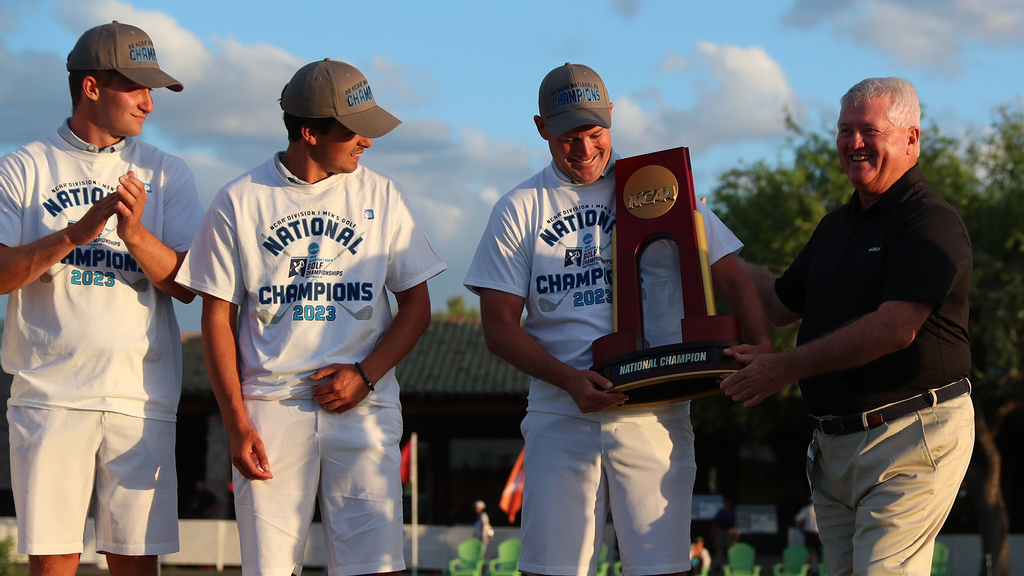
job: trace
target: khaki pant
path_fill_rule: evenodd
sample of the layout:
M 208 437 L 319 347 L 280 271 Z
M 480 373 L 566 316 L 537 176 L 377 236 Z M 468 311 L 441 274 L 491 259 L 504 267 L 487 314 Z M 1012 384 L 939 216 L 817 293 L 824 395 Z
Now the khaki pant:
M 970 395 L 964 395 L 941 404 L 898 419 L 871 430 L 847 435 L 829 437 L 816 430 L 809 451 L 808 471 L 821 541 L 827 552 L 827 572 L 830 576 L 929 575 L 935 538 L 953 505 L 970 460 L 974 442 L 974 412 Z

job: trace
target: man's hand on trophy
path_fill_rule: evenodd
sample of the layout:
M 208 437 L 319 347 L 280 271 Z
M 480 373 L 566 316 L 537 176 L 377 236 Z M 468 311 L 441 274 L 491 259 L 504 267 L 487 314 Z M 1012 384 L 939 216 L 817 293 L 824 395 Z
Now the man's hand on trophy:
M 735 401 L 742 401 L 745 407 L 750 407 L 756 405 L 772 394 L 782 389 L 794 379 L 789 374 L 782 355 L 774 354 L 755 354 L 738 352 L 739 345 L 723 351 L 727 355 L 732 356 L 746 366 L 742 369 L 726 377 L 720 384 L 721 389 Z
M 599 374 L 589 370 L 576 370 L 563 383 L 563 387 L 570 395 L 576 404 L 583 413 L 597 412 L 615 406 L 623 404 L 628 400 L 628 396 L 620 392 L 609 392 L 613 385 L 610 381 Z

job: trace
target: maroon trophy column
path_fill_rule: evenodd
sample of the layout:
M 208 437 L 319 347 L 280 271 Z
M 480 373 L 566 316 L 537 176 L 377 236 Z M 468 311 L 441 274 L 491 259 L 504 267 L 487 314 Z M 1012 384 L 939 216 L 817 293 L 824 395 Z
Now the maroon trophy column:
M 739 370 L 740 364 L 722 353 L 724 349 L 741 342 L 739 321 L 736 317 L 716 315 L 702 216 L 697 211 L 688 149 L 682 147 L 619 160 L 616 164 L 616 228 L 613 234 L 614 332 L 593 342 L 593 369 L 613 381 L 615 391 L 628 391 L 628 406 L 653 405 L 687 400 L 720 392 L 717 382 L 718 376 Z M 649 292 L 645 305 L 644 290 L 654 287 L 648 277 L 646 287 L 641 278 L 641 264 L 644 253 L 657 243 L 659 256 L 665 253 L 664 247 L 673 244 L 678 248 L 678 283 L 674 277 L 669 284 L 682 290 L 668 306 L 661 308 Z M 681 332 L 652 347 L 645 336 L 645 324 L 672 322 L 679 316 Z M 662 269 L 670 262 L 651 261 Z M 675 299 L 681 296 L 682 307 Z

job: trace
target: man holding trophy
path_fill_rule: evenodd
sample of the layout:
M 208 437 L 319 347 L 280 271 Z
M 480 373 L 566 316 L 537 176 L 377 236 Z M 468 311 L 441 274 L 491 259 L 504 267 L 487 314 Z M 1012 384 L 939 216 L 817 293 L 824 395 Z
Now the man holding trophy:
M 613 332 L 614 281 L 611 268 L 612 233 L 616 225 L 615 160 L 610 136 L 612 104 L 602 79 L 589 67 L 568 63 L 551 71 L 541 83 L 536 127 L 553 155 L 551 164 L 497 201 L 464 284 L 480 295 L 483 326 L 489 349 L 532 377 L 527 415 L 521 427 L 526 441 L 525 467 L 531 477 L 524 494 L 520 571 L 550 576 L 594 574 L 608 514 L 613 515 L 624 575 L 639 576 L 681 573 L 689 569 L 688 549 L 678 542 L 689 542 L 690 507 L 696 468 L 688 401 L 630 407 L 628 393 L 611 390 L 615 385 L 592 368 L 592 341 Z M 754 287 L 740 269 L 736 255 L 743 245 L 708 208 L 697 202 L 696 210 L 705 224 L 708 257 L 715 290 L 739 321 L 744 343 L 733 347 L 755 353 L 772 351 L 766 315 Z M 678 341 L 681 312 L 677 245 L 661 238 L 645 246 L 639 280 L 647 321 L 640 341 L 646 346 Z

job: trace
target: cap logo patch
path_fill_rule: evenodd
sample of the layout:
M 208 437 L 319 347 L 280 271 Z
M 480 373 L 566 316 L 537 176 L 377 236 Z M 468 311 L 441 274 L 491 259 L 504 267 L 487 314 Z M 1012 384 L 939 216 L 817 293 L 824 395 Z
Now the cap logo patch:
M 367 81 L 363 80 L 345 91 L 347 103 L 349 107 L 353 107 L 373 101 L 373 96 Z
M 156 51 L 151 42 L 145 40 L 130 44 L 129 45 L 129 57 L 132 62 L 157 62 Z
M 595 84 L 589 83 L 573 83 L 556 89 L 552 97 L 552 104 L 553 108 L 583 103 L 598 102 L 602 101 L 600 90 Z

